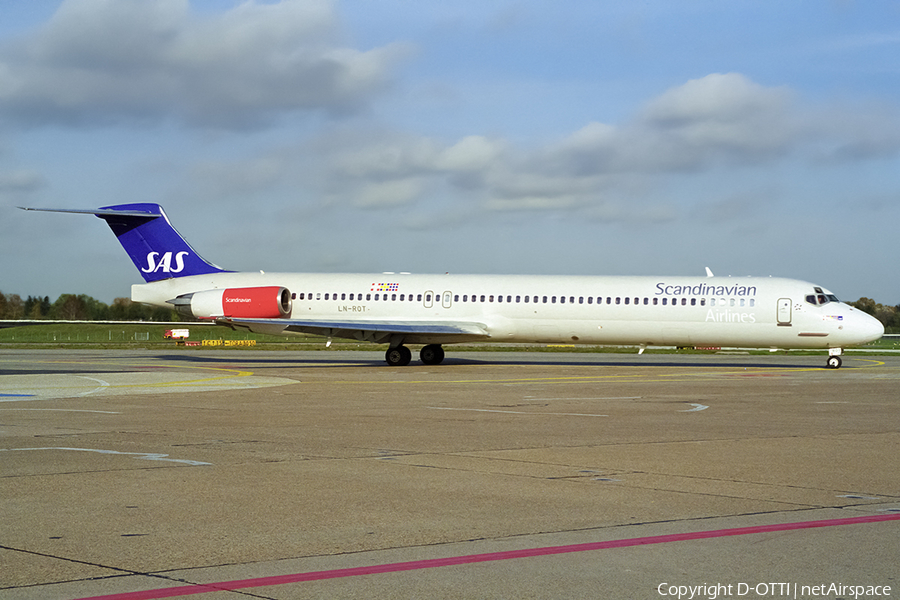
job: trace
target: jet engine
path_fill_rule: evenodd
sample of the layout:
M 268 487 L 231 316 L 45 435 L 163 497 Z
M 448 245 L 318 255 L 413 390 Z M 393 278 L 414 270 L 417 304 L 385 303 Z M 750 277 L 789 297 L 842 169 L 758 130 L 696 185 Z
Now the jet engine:
M 182 295 L 169 301 L 180 314 L 201 319 L 211 319 L 223 317 L 240 318 L 282 318 L 290 315 L 292 308 L 292 295 L 287 288 L 276 286 L 235 288 L 216 290 L 209 290 Z

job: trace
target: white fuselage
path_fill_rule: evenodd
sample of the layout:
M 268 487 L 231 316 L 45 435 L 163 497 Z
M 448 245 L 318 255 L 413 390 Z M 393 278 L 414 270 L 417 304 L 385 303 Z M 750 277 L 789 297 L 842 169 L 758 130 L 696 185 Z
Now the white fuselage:
M 246 272 L 188 276 L 132 286 L 132 300 L 168 308 L 177 296 L 208 290 L 264 286 L 285 286 L 294 296 L 290 319 L 330 320 L 372 322 L 380 321 L 477 323 L 489 334 L 486 341 L 584 344 L 709 346 L 788 348 L 839 348 L 878 339 L 884 330 L 876 319 L 835 299 L 829 292 L 807 282 L 782 278 L 680 277 L 639 277 L 464 275 L 250 273 Z M 466 341 L 465 336 L 417 335 L 406 335 L 403 344 L 439 344 Z M 291 333 L 276 322 L 249 327 L 255 331 L 267 333 Z M 807 301 L 810 295 L 834 299 L 821 303 Z

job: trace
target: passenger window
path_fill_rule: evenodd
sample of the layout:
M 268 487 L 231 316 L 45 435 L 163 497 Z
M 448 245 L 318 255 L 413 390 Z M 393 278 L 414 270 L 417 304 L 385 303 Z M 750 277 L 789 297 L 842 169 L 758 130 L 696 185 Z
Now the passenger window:
M 662 305 L 667 305 L 667 298 L 663 298 L 662 301 Z
M 736 299 L 732 298 L 730 300 L 730 306 L 733 307 L 735 306 L 735 300 Z
M 692 298 L 691 301 L 691 306 L 696 306 L 696 298 Z
M 574 297 L 570 297 L 569 300 L 570 303 L 574 303 L 575 302 L 575 298 Z
M 621 297 L 616 297 L 615 304 L 618 305 L 621 303 Z
M 397 294 L 392 294 L 391 296 L 391 300 L 394 301 L 396 301 L 397 297 Z
M 584 297 L 579 297 L 579 304 L 584 304 Z
M 755 305 L 755 299 L 750 299 L 750 307 L 754 307 Z
M 745 306 L 745 299 L 741 298 L 743 299 L 740 299 L 740 306 L 743 307 Z
M 560 301 L 563 305 L 564 304 L 566 303 L 566 299 L 563 295 L 560 299 Z
M 630 298 L 628 297 L 627 296 L 624 300 L 624 304 L 627 305 L 629 304 Z
M 548 302 L 548 298 L 547 296 L 543 296 L 542 302 L 546 304 Z
M 517 295 L 516 298 L 516 303 L 520 303 L 521 301 L 521 296 Z M 526 300 L 527 302 L 527 298 L 526 296 Z
M 658 298 L 654 297 L 653 300 L 653 304 L 654 306 L 658 305 Z
M 552 296 L 551 299 L 551 303 L 555 304 L 557 302 L 557 298 L 556 296 Z
M 483 302 L 485 302 L 485 295 L 481 295 L 480 297 L 480 301 Z

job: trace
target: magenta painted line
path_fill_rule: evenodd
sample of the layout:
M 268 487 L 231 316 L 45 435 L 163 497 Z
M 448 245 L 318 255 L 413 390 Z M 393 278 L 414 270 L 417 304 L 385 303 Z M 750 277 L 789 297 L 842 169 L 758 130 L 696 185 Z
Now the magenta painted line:
M 435 568 L 440 567 L 580 552 L 596 550 L 745 535 L 900 520 L 900 514 L 885 514 L 837 519 L 777 524 L 635 538 L 550 547 L 536 548 L 405 562 L 275 576 L 216 583 L 191 585 L 83 598 L 79 600 L 151 600 L 186 596 L 206 593 L 272 586 L 311 581 Z

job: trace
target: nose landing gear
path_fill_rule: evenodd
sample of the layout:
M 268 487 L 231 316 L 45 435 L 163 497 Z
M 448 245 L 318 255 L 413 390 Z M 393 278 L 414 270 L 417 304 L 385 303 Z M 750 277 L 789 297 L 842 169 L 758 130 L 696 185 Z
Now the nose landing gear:
M 832 369 L 836 369 L 840 368 L 842 364 L 842 360 L 840 355 L 842 354 L 842 348 L 829 348 L 829 356 L 827 360 L 826 367 Z

